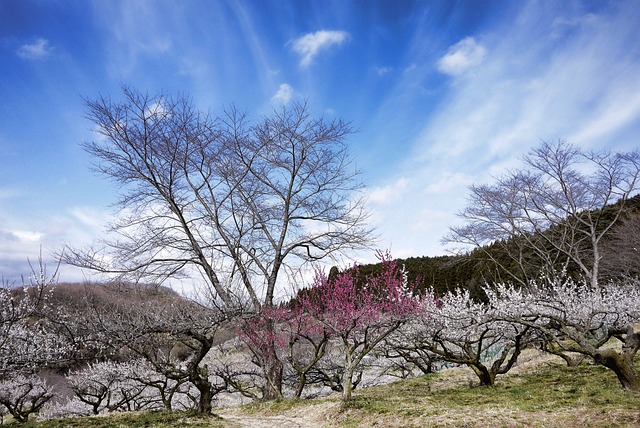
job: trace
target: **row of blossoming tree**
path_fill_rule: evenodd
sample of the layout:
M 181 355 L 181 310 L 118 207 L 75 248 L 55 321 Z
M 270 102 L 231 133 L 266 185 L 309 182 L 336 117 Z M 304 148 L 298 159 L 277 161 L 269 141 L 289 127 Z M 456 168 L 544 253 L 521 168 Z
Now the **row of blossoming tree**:
M 261 400 L 274 385 L 270 370 L 265 370 L 265 354 L 275 342 L 278 360 L 282 363 L 284 385 L 279 396 L 310 397 L 318 385 L 340 393 L 347 403 L 367 368 L 381 360 L 398 376 L 400 365 L 415 373 L 433 364 L 453 363 L 470 367 L 482 385 L 493 385 L 497 375 L 508 373 L 525 347 L 534 347 L 558 354 L 574 365 L 580 355 L 613 371 L 625 389 L 640 391 L 640 376 L 634 364 L 640 345 L 640 284 L 629 279 L 597 286 L 568 279 L 560 282 L 540 281 L 525 286 L 498 285 L 483 288 L 487 299 L 479 303 L 465 289 L 436 297 L 429 292 L 418 293 L 416 285 L 408 283 L 405 271 L 386 254 L 380 253 L 382 272 L 360 279 L 357 266 L 331 277 L 318 270 L 311 286 L 288 304 L 260 313 L 223 314 L 217 309 L 163 294 L 141 299 L 130 298 L 135 291 L 110 290 L 116 298 L 95 301 L 95 292 L 73 310 L 52 304 L 51 284 L 47 282 L 26 288 L 25 292 L 3 289 L 0 391 L 0 404 L 3 414 L 10 413 L 16 421 L 26 421 L 33 412 L 49 417 L 87 415 L 105 412 L 152 409 L 212 411 L 215 401 L 233 394 Z M 64 382 L 46 383 L 47 373 L 64 373 Z M 62 383 L 70 393 L 65 400 L 54 392 Z

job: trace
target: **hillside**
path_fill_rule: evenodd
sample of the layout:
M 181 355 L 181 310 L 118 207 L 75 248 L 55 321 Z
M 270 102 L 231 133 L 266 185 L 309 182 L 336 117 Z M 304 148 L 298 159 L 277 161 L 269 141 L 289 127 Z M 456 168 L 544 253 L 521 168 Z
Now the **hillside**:
M 519 267 L 513 265 L 508 256 L 509 252 L 517 253 L 518 243 L 512 240 L 503 242 L 497 242 L 479 249 L 475 249 L 466 253 L 453 255 L 412 257 L 398 260 L 406 269 L 409 278 L 413 283 L 416 279 L 426 287 L 432 287 L 438 295 L 459 287 L 468 289 L 474 294 L 486 283 L 509 281 L 512 279 L 494 264 L 487 253 L 496 259 L 504 266 L 510 267 L 511 272 L 519 272 Z M 625 215 L 605 237 L 601 243 L 601 270 L 603 278 L 609 279 L 620 275 L 635 276 L 640 275 L 640 266 L 636 248 L 640 245 L 640 194 L 626 201 Z M 604 228 L 611 222 L 617 203 L 606 207 L 601 213 L 599 227 Z M 362 277 L 380 270 L 380 264 L 370 264 L 359 267 Z M 526 263 L 531 266 L 530 276 L 536 278 L 539 273 L 539 262 L 530 258 Z M 572 268 L 577 273 L 577 267 L 570 266 L 570 275 Z

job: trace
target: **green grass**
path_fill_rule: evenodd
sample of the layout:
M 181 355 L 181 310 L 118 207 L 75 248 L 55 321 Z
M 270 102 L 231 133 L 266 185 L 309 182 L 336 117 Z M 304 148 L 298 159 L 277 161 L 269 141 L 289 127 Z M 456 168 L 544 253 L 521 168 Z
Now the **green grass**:
M 86 417 L 63 419 L 55 419 L 47 421 L 37 422 L 30 422 L 23 424 L 12 424 L 11 427 L 28 428 L 83 428 L 87 427 L 96 428 L 133 428 L 154 427 L 163 428 L 188 426 L 194 428 L 224 428 L 230 426 L 223 422 L 216 416 L 203 417 L 193 413 L 187 412 L 179 412 L 173 413 L 162 411 L 156 412 L 116 413 L 103 416 Z

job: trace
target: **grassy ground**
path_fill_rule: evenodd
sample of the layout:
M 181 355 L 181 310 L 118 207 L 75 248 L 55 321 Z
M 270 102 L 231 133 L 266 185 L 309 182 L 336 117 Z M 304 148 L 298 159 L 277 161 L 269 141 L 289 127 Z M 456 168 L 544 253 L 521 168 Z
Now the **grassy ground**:
M 288 400 L 272 403 L 255 403 L 237 408 L 220 410 L 223 420 L 216 417 L 203 418 L 187 414 L 150 413 L 126 414 L 30 423 L 22 426 L 33 428 L 90 427 L 211 427 L 216 428 L 277 426 L 281 428 L 292 427 L 506 427 L 640 427 L 640 394 L 622 390 L 613 372 L 601 367 L 585 364 L 571 369 L 556 360 L 546 358 L 536 362 L 523 364 L 512 374 L 498 378 L 496 386 L 491 388 L 474 386 L 474 377 L 467 368 L 455 368 L 431 375 L 357 391 L 351 404 L 341 411 L 338 397 L 310 401 Z
M 133 428 L 152 427 L 167 428 L 171 427 L 216 428 L 226 428 L 230 426 L 224 422 L 217 416 L 203 417 L 194 414 L 188 413 L 150 412 L 142 412 L 140 413 L 118 413 L 102 416 L 62 419 L 58 419 L 40 422 L 31 422 L 23 424 L 11 424 L 12 427 L 27 428 L 97 428 Z
M 421 427 L 425 426 L 460 427 L 536 426 L 541 427 L 640 427 L 640 393 L 633 393 L 622 390 L 612 372 L 600 367 L 586 365 L 574 368 L 555 364 L 542 367 L 533 372 L 500 379 L 495 387 L 442 387 L 442 379 L 435 376 L 418 378 L 392 385 L 383 386 L 361 391 L 348 409 L 340 415 L 333 426 L 348 427 L 375 426 L 394 427 Z

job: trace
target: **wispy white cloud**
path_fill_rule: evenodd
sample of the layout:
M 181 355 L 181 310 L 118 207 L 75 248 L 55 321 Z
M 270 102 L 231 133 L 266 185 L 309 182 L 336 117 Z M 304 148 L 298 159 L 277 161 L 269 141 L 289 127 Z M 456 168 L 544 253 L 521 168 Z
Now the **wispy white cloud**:
M 422 125 L 413 135 L 414 146 L 392 172 L 378 182 L 378 189 L 392 189 L 401 177 L 412 177 L 401 193 L 379 191 L 381 195 L 395 195 L 393 204 L 375 206 L 375 220 L 395 246 L 417 249 L 416 253 L 441 254 L 446 251 L 439 242 L 449 226 L 459 221 L 454 214 L 465 207 L 468 184 L 488 182 L 508 169 L 521 166 L 520 157 L 541 141 L 563 138 L 587 148 L 609 148 L 613 150 L 629 150 L 637 147 L 637 136 L 640 131 L 640 94 L 637 90 L 637 78 L 640 74 L 640 65 L 637 52 L 629 50 L 629 41 L 637 39 L 637 22 L 640 12 L 629 3 L 605 9 L 598 15 L 575 16 L 577 12 L 563 7 L 540 9 L 532 2 L 518 8 L 509 19 L 492 27 L 491 33 L 481 33 L 451 46 L 446 55 L 433 58 L 431 68 L 452 76 L 465 76 L 454 84 L 438 91 L 447 91 L 437 106 L 412 121 Z M 393 95 L 404 102 L 386 101 L 395 107 L 395 114 L 402 114 L 402 104 L 415 109 L 416 86 L 429 84 L 425 65 L 418 61 L 413 73 L 403 73 L 402 84 Z M 563 14 L 571 18 L 558 23 Z
M 16 52 L 19 57 L 25 60 L 40 60 L 45 58 L 49 56 L 53 49 L 50 45 L 48 39 L 38 38 L 34 43 L 28 44 L 23 44 Z
M 138 66 L 139 56 L 164 56 L 165 61 L 169 59 L 168 55 L 174 47 L 171 29 L 171 18 L 179 21 L 179 12 L 169 9 L 170 6 L 159 8 L 151 2 L 142 1 L 140 2 L 94 2 L 95 14 L 99 26 L 110 32 L 106 46 L 108 50 L 106 54 L 110 64 L 110 72 L 116 75 L 128 75 Z
M 100 232 L 112 218 L 111 214 L 103 210 L 96 209 L 95 207 L 83 206 L 75 206 L 77 207 L 72 207 L 68 210 L 74 223 L 79 226 L 83 226 L 91 235 L 96 236 L 100 234 Z
M 0 217 L 3 221 L 0 230 L 0 240 L 3 244 L 0 248 L 0 276 L 11 282 L 20 283 L 21 276 L 30 274 L 31 268 L 27 260 L 36 261 L 41 251 L 45 263 L 53 270 L 55 266 L 54 253 L 61 251 L 66 242 L 78 247 L 90 245 L 99 237 L 103 235 L 105 228 L 112 216 L 106 210 L 89 206 L 76 206 L 54 214 L 44 220 L 42 215 L 38 214 L 33 218 L 16 216 L 11 213 L 5 212 L 0 208 Z M 86 274 L 78 269 L 62 266 L 60 280 L 70 282 L 83 280 Z M 17 204 L 17 199 L 12 202 Z
M 405 177 L 401 177 L 390 184 L 373 188 L 369 191 L 368 198 L 370 202 L 381 205 L 385 205 L 390 203 L 395 200 L 399 199 L 408 187 L 410 180 Z
M 430 183 L 428 183 L 424 190 L 428 194 L 440 194 L 449 195 L 453 191 L 467 186 L 473 183 L 473 178 L 466 174 L 459 172 L 452 172 L 446 171 L 442 174 L 437 176 L 436 180 Z
M 620 139 L 612 140 L 613 136 L 626 131 L 629 139 L 628 127 L 640 121 L 640 95 L 637 90 L 637 77 L 640 73 L 640 65 L 626 47 L 635 26 L 623 14 L 574 20 L 575 24 L 559 42 L 551 30 L 545 33 L 545 26 L 554 27 L 554 15 L 562 12 L 557 10 L 541 14 L 538 8 L 523 8 L 517 19 L 518 27 L 508 22 L 491 37 L 485 37 L 490 53 L 467 79 L 450 88 L 447 100 L 425 126 L 417 147 L 424 159 L 442 159 L 473 174 L 507 158 L 519 156 L 542 139 L 570 138 L 574 143 L 586 146 L 603 147 L 620 144 Z
M 346 31 L 325 30 L 321 30 L 313 33 L 308 33 L 293 41 L 292 44 L 292 49 L 301 56 L 300 65 L 304 67 L 310 65 L 314 58 L 321 50 L 325 50 L 334 45 L 339 45 L 348 40 L 349 35 Z
M 485 57 L 487 52 L 485 47 L 477 43 L 473 37 L 467 37 L 449 48 L 446 54 L 438 60 L 438 70 L 446 74 L 457 76 L 464 74 L 468 70 L 481 64 Z
M 393 71 L 393 68 L 391 67 L 375 67 L 375 70 L 378 75 L 381 76 L 387 75 Z
M 19 240 L 24 243 L 29 243 L 38 242 L 42 239 L 44 235 L 42 232 L 23 230 L 16 230 L 11 233 Z
M 275 103 L 287 104 L 290 101 L 294 94 L 294 91 L 292 86 L 286 83 L 282 83 L 279 87 L 278 91 L 272 96 L 271 101 Z
M 608 139 L 610 135 L 615 135 L 618 130 L 631 126 L 635 123 L 637 125 L 640 118 L 640 92 L 638 92 L 636 83 L 632 78 L 624 82 L 620 82 L 618 90 L 612 92 L 606 95 L 606 99 L 604 99 L 599 103 L 598 110 L 593 112 L 592 120 L 586 122 L 578 129 L 568 135 L 567 138 L 572 141 L 581 142 L 591 142 Z

